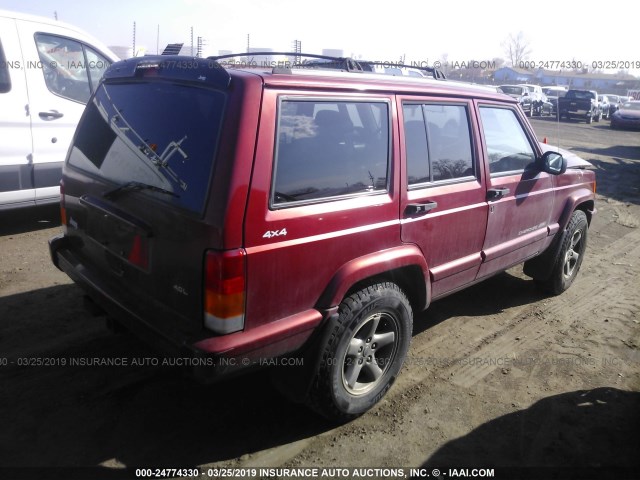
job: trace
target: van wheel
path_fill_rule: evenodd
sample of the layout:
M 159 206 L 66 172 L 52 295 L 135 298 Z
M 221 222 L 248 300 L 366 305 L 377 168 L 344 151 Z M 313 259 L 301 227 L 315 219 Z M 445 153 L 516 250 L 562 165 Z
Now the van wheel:
M 563 235 L 562 243 L 554 260 L 554 266 L 550 277 L 544 281 L 538 280 L 534 280 L 537 286 L 546 292 L 557 295 L 568 289 L 576 277 L 583 261 L 587 241 L 588 223 L 586 215 L 582 210 L 576 210 L 573 214 L 567 227 Z
M 343 422 L 359 416 L 375 405 L 392 386 L 404 362 L 412 334 L 412 309 L 406 296 L 398 286 L 392 283 L 379 283 L 354 293 L 343 300 L 339 307 L 337 320 L 326 334 L 320 353 L 319 366 L 311 386 L 307 402 L 310 407 L 331 420 Z

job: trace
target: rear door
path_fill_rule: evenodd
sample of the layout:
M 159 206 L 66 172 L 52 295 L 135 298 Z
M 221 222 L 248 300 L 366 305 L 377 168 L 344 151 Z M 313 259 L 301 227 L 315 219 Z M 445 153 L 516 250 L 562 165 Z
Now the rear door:
M 487 231 L 483 247 L 484 262 L 478 274 L 479 278 L 486 276 L 521 262 L 539 252 L 549 233 L 549 221 L 553 208 L 554 196 L 553 187 L 554 181 L 552 176 L 537 169 L 535 161 L 536 157 L 541 154 L 534 134 L 516 107 L 496 104 L 479 104 L 479 115 L 486 161 L 485 169 L 488 180 L 486 193 L 489 204 Z
M 481 167 L 478 133 L 471 121 L 473 106 L 471 100 L 408 97 L 401 100 L 402 123 L 401 138 L 406 167 L 403 175 L 402 186 L 403 193 L 401 207 L 402 229 L 402 241 L 418 245 L 426 258 L 430 271 L 432 286 L 432 294 L 434 298 L 461 287 L 475 279 L 482 260 L 481 252 L 485 235 L 488 207 L 485 199 L 484 172 Z
M 222 243 L 220 221 L 226 205 L 215 201 L 220 193 L 210 188 L 214 174 L 219 140 L 222 134 L 227 93 L 203 82 L 193 82 L 200 76 L 208 75 L 207 81 L 217 73 L 226 76 L 223 70 L 211 72 L 211 68 L 173 69 L 170 62 L 164 66 L 144 63 L 138 75 L 102 83 L 83 115 L 64 172 L 64 204 L 66 211 L 66 233 L 74 258 L 83 265 L 83 271 L 116 301 L 155 325 L 166 324 L 164 330 L 200 331 L 203 325 L 202 302 L 203 263 L 207 248 L 220 248 Z M 210 202 L 217 222 L 215 227 L 202 219 Z
M 32 155 L 34 171 L 34 182 L 36 190 L 36 199 L 58 196 L 61 165 L 64 160 L 80 117 L 91 94 L 97 86 L 98 81 L 111 62 L 94 48 L 70 36 L 71 32 L 66 29 L 34 22 L 18 20 L 18 25 L 25 63 L 25 74 L 27 82 L 33 143 Z

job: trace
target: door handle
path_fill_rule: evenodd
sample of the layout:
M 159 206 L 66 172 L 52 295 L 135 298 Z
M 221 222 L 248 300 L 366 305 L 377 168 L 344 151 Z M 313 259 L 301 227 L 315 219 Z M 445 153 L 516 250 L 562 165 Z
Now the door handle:
M 63 117 L 64 114 L 59 112 L 55 110 L 50 110 L 52 111 L 44 112 L 39 112 L 39 117 L 45 120 L 57 119 Z
M 510 193 L 510 189 L 505 187 L 506 188 L 493 188 L 488 190 L 487 193 L 487 200 L 497 200 L 509 194 Z
M 435 208 L 438 206 L 437 202 L 433 201 L 434 202 L 418 203 L 412 204 L 408 204 L 405 210 L 405 214 L 411 216 L 424 214 Z

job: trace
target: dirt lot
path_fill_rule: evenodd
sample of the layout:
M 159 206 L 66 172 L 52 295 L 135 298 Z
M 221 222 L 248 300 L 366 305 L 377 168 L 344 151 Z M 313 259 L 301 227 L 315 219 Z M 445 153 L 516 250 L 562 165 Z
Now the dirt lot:
M 640 423 L 640 133 L 611 131 L 606 122 L 590 125 L 535 118 L 532 122 L 539 136 L 554 144 L 560 133 L 561 145 L 591 161 L 598 177 L 598 213 L 590 228 L 587 256 L 578 279 L 567 293 L 555 298 L 539 294 L 519 267 L 438 302 L 416 318 L 414 336 L 407 363 L 396 385 L 375 410 L 350 423 L 336 428 L 300 405 L 287 402 L 271 387 L 267 375 L 261 372 L 212 386 L 203 386 L 181 377 L 174 368 L 149 365 L 121 367 L 59 366 L 61 359 L 106 357 L 134 359 L 157 358 L 157 354 L 128 334 L 114 335 L 82 309 L 82 292 L 49 262 L 46 240 L 59 231 L 56 207 L 0 215 L 0 467 L 36 467 L 103 466 L 116 472 L 123 466 L 172 467 L 423 467 L 496 467 L 533 466 L 585 467 L 625 466 L 640 469 L 637 434 Z M 45 366 L 23 366 L 25 360 L 50 362 Z M 48 478 L 44 470 L 36 470 L 38 478 Z M 8 478 L 7 471 L 0 468 L 0 477 Z

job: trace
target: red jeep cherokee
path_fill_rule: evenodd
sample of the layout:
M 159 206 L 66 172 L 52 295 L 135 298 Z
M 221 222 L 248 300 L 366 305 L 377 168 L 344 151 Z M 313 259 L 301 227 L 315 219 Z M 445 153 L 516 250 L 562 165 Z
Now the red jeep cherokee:
M 411 340 L 413 312 L 426 309 L 430 302 L 525 261 L 525 272 L 547 291 L 557 294 L 569 287 L 581 266 L 594 204 L 595 178 L 586 161 L 542 147 L 515 100 L 485 88 L 447 81 L 435 73 L 433 79 L 311 69 L 224 69 L 216 60 L 175 57 L 143 57 L 113 64 L 91 99 L 78 128 L 63 171 L 61 207 L 64 233 L 49 242 L 53 262 L 85 290 L 89 299 L 113 321 L 177 354 L 205 362 L 193 362 L 195 373 L 212 379 L 285 355 L 297 355 L 305 365 L 289 371 L 285 383 L 294 394 L 327 417 L 345 420 L 367 411 L 386 393 L 400 370 Z

